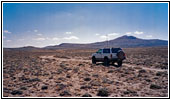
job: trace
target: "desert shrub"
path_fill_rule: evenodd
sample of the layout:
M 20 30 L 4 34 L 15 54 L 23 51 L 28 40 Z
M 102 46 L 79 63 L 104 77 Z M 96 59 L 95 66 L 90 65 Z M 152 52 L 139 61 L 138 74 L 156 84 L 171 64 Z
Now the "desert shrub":
M 22 95 L 23 93 L 23 92 L 19 90 L 15 90 L 10 93 L 13 95 Z
M 19 89 L 23 90 L 27 90 L 27 88 L 26 87 L 22 87 Z
M 79 71 L 79 67 L 75 67 L 73 70 L 75 74 L 76 73 Z
M 122 92 L 125 94 L 130 94 L 136 96 L 138 96 L 137 92 L 132 90 L 127 89 L 127 91 Z
M 66 85 L 59 83 L 61 84 L 57 84 L 57 91 L 64 90 L 62 89 L 66 88 Z
M 62 92 L 61 91 L 60 96 L 71 96 L 71 95 L 68 90 L 66 90 Z
M 153 82 L 149 79 L 144 79 L 148 82 Z
M 115 81 L 112 81 L 106 78 L 101 79 L 104 80 L 101 82 L 111 84 Z
M 150 89 L 161 89 L 162 87 L 158 85 L 154 84 L 151 84 L 150 87 Z
M 60 74 L 64 71 L 62 69 L 57 69 L 57 74 Z
M 105 97 L 109 96 L 109 93 L 107 88 L 100 88 L 98 91 L 97 96 L 100 96 Z
M 87 93 L 86 92 L 83 96 L 82 94 L 82 97 L 92 97 L 91 94 Z
M 81 89 L 91 89 L 91 86 L 89 85 L 84 85 L 79 88 Z
M 30 79 L 29 82 L 33 82 L 40 81 L 40 79 L 38 78 L 32 78 L 34 79 Z
M 10 89 L 6 88 L 3 88 L 3 93 L 10 93 Z
M 100 86 L 101 85 L 99 81 L 95 80 L 92 80 L 88 83 L 92 86 Z
M 67 80 L 63 77 L 59 77 L 58 80 L 64 81 Z
M 163 77 L 167 76 L 167 71 L 163 72 L 160 72 L 160 71 L 156 73 L 156 76 L 165 76 Z

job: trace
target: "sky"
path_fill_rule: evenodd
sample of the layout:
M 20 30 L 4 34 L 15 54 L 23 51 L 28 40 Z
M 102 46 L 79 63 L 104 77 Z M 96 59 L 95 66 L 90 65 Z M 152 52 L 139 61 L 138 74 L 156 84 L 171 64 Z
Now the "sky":
M 168 3 L 3 3 L 3 47 L 17 47 L 30 46 L 43 47 L 51 45 L 57 45 L 63 43 L 88 43 L 104 41 L 108 39 L 110 40 L 124 35 L 135 36 L 139 38 L 148 39 L 157 39 L 168 40 Z

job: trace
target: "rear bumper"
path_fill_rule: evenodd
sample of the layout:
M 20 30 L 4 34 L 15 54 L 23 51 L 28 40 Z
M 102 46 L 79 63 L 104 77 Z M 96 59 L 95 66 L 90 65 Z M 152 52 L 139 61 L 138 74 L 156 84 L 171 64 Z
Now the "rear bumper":
M 114 58 L 108 60 L 111 62 L 115 62 L 120 61 L 126 59 L 126 57 L 122 58 L 124 59 L 120 59 Z M 103 59 L 99 58 L 101 59 L 96 59 L 97 62 L 104 62 L 104 59 Z
M 122 58 L 124 59 L 119 59 L 113 58 L 115 59 L 110 59 L 110 61 L 116 62 L 117 61 L 121 61 L 126 59 L 126 57 Z

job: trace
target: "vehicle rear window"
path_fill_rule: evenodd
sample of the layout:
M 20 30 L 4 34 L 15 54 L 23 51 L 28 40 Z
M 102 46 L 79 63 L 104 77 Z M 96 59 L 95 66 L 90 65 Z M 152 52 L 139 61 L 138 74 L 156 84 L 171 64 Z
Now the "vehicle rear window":
M 120 48 L 112 48 L 112 53 L 116 53 L 120 50 L 123 50 Z
M 110 49 L 103 49 L 103 53 L 110 53 Z

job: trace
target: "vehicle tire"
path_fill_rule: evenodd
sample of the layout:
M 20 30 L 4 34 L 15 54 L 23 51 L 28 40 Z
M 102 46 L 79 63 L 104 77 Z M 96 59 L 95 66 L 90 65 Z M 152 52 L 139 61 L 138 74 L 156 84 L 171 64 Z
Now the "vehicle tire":
M 109 66 L 109 62 L 108 58 L 104 58 L 104 64 L 105 66 Z
M 117 56 L 119 60 L 123 60 L 125 58 L 124 53 L 125 52 L 121 51 L 117 53 Z
M 122 60 L 117 62 L 118 63 L 118 67 L 122 66 Z
M 92 57 L 92 63 L 95 64 L 96 64 L 96 58 L 94 57 Z

